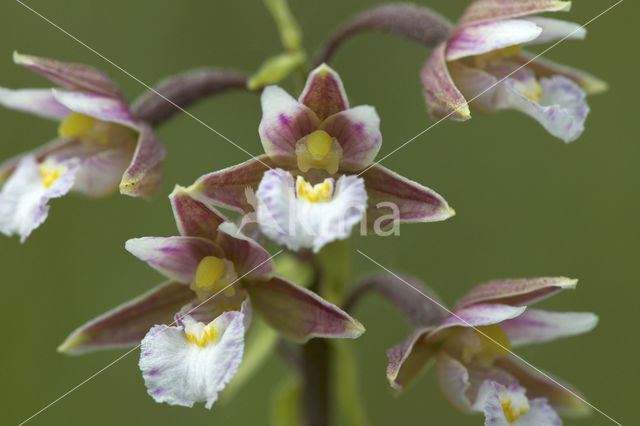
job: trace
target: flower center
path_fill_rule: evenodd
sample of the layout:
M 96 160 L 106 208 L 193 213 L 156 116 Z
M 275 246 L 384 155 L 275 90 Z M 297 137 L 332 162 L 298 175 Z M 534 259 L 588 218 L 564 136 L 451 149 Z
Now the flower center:
M 473 362 L 478 362 L 486 366 L 492 365 L 495 359 L 508 353 L 511 349 L 511 344 L 507 335 L 499 324 L 480 326 L 476 329 L 466 328 L 455 330 L 447 340 L 446 345 L 448 349 L 454 356 L 459 357 L 465 364 L 469 364 Z
M 509 423 L 511 423 L 518 419 L 521 416 L 529 411 L 530 407 L 526 398 L 519 403 L 515 403 L 510 396 L 505 396 L 500 398 L 500 401 L 505 417 Z
M 41 176 L 43 185 L 48 188 L 63 175 L 66 171 L 66 167 L 60 164 L 55 163 L 50 161 L 46 161 L 38 165 L 38 170 Z
M 308 135 L 307 140 L 307 144 L 308 150 L 313 156 L 322 157 L 326 156 L 330 150 L 332 145 L 332 137 L 326 132 L 322 130 L 317 130 Z
M 511 344 L 507 335 L 499 324 L 494 324 L 492 325 L 476 327 L 481 332 L 480 336 L 484 342 L 485 346 L 485 352 L 497 355 L 503 355 L 509 353 L 511 350 Z
M 341 155 L 342 157 L 342 149 L 339 143 L 333 137 L 323 130 L 316 130 L 299 141 L 296 145 L 297 164 L 302 173 L 314 168 L 326 170 L 330 174 L 334 174 L 338 171 Z
M 522 50 L 522 46 L 518 44 L 509 46 L 482 54 L 474 56 L 473 60 L 476 66 L 480 68 L 485 68 L 487 64 L 493 61 L 498 59 L 507 58 L 519 54 Z
M 112 143 L 120 143 L 133 145 L 137 139 L 136 132 L 132 129 L 122 125 L 110 122 L 102 121 L 97 119 L 80 113 L 72 112 L 61 122 L 58 128 L 58 133 L 60 137 L 67 138 L 78 138 L 83 142 L 89 144 L 105 145 Z
M 207 256 L 201 260 L 198 266 L 195 277 L 195 285 L 201 288 L 206 288 L 211 286 L 222 277 L 225 271 L 225 267 L 222 259 L 212 256 Z
M 213 343 L 217 339 L 218 333 L 214 325 L 214 321 L 213 321 L 206 325 L 196 321 L 191 320 L 186 323 L 185 328 L 185 334 L 189 342 L 190 343 L 202 348 L 206 347 L 209 343 Z
M 321 183 L 314 185 L 312 185 L 299 175 L 297 181 L 297 190 L 298 198 L 305 198 L 308 202 L 313 203 L 320 201 L 327 201 L 331 198 L 333 187 L 330 179 L 326 179 Z
M 235 293 L 235 289 L 229 285 L 233 283 L 237 278 L 233 265 L 230 261 L 213 256 L 206 256 L 200 262 L 196 270 L 195 276 L 191 288 L 195 291 L 199 298 L 203 299 L 214 293 L 223 291 L 225 296 L 232 297 Z
M 94 126 L 98 120 L 92 117 L 80 113 L 72 112 L 61 122 L 58 128 L 58 133 L 60 137 L 68 138 L 80 136 Z

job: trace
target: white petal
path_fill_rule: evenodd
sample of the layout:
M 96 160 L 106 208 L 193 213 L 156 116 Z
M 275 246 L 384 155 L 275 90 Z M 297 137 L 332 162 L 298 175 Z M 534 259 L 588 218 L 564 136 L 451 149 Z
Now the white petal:
M 148 392 L 156 402 L 165 402 L 171 405 L 193 406 L 194 402 L 206 402 L 205 407 L 210 408 L 217 399 L 219 393 L 233 377 L 242 361 L 245 329 L 243 322 L 244 314 L 237 311 L 228 311 L 216 318 L 213 323 L 217 333 L 217 339 L 202 347 L 188 341 L 183 326 L 172 327 L 164 325 L 156 325 L 147 334 L 141 344 L 141 355 L 139 363 Z M 206 326 L 192 319 L 194 328 Z
M 584 39 L 586 36 L 586 29 L 579 24 L 567 21 L 550 18 L 540 17 L 532 17 L 525 20 L 532 22 L 542 29 L 542 32 L 532 43 L 544 43 L 561 39 Z
M 508 336 L 513 347 L 531 343 L 539 343 L 583 333 L 590 331 L 595 327 L 598 321 L 598 317 L 592 313 L 560 312 L 552 312 L 529 309 L 518 317 L 502 322 L 501 325 Z
M 257 218 L 263 232 L 269 237 L 293 250 L 297 250 L 304 247 L 312 248 L 316 253 L 327 243 L 348 237 L 353 227 L 360 222 L 366 209 L 367 197 L 363 179 L 353 176 L 342 176 L 336 183 L 331 197 L 328 201 L 309 202 L 303 197 L 297 197 L 294 187 L 293 177 L 287 172 L 279 169 L 266 172 L 256 193 L 258 200 Z M 333 184 L 333 179 L 328 180 Z
M 589 108 L 586 102 L 586 93 L 569 79 L 561 76 L 555 76 L 549 79 L 542 79 L 540 83 L 542 90 L 539 104 L 523 94 L 518 88 L 518 81 L 510 78 L 504 81 L 503 85 L 505 98 L 510 107 L 520 111 L 530 116 L 540 123 L 550 134 L 568 143 L 578 138 L 584 130 L 584 123 L 589 112 Z
M 29 155 L 23 158 L 12 175 L 5 184 L 0 192 L 0 232 L 10 236 L 16 234 L 21 237 L 21 242 L 24 242 L 31 232 L 46 220 L 49 209 L 48 203 L 50 199 L 60 197 L 68 193 L 74 183 L 75 177 L 79 164 L 78 160 L 72 159 L 60 164 L 62 175 L 47 188 L 40 173 L 38 164 L 33 156 Z
M 259 127 L 259 134 L 264 148 L 267 155 L 276 161 L 295 164 L 295 145 L 298 140 L 318 129 L 320 122 L 315 113 L 306 106 L 296 100 L 280 87 L 276 86 L 266 86 L 263 91 L 261 97 L 261 102 L 263 114 Z
M 532 22 L 521 19 L 507 19 L 509 20 L 493 21 L 486 23 L 465 27 L 458 31 L 452 38 L 447 48 L 446 55 L 447 61 L 451 61 L 465 57 L 478 55 L 511 46 L 520 44 L 534 40 L 541 34 L 542 29 Z
M 0 105 L 11 109 L 31 113 L 46 118 L 57 120 L 62 119 L 72 112 L 56 100 L 51 89 L 25 89 L 11 90 L 0 86 Z

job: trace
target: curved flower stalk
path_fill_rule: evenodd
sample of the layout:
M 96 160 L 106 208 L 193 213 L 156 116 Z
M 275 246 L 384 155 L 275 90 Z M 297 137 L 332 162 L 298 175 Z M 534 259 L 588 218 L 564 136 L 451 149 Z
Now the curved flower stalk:
M 393 3 L 380 5 L 364 11 L 351 18 L 333 33 L 321 48 L 317 56 L 317 64 L 329 63 L 334 54 L 343 43 L 355 35 L 368 31 L 372 31 L 401 36 L 415 42 L 428 47 L 434 47 L 447 39 L 453 26 L 446 18 L 428 8 L 408 3 Z
M 535 15 L 544 12 L 567 11 L 571 5 L 571 1 L 543 0 L 525 0 L 517 2 L 506 0 L 477 0 L 468 7 L 448 40 L 437 46 L 422 69 L 421 76 L 427 108 L 434 119 L 446 117 L 455 120 L 466 120 L 471 117 L 468 102 L 480 111 L 493 112 L 504 109 L 514 109 L 529 115 L 541 124 L 550 134 L 567 142 L 577 139 L 584 130 L 584 125 L 589 109 L 585 99 L 586 94 L 598 93 L 606 89 L 605 83 L 584 72 L 541 59 L 521 50 L 521 46 L 537 43 L 546 43 L 566 38 L 583 39 L 587 31 L 577 24 Z
M 315 294 L 273 273 L 272 257 L 254 241 L 241 234 L 236 227 L 219 213 L 189 196 L 183 189 L 178 187 L 170 197 L 180 236 L 170 237 L 150 237 L 128 240 L 126 249 L 167 277 L 169 281 L 85 324 L 72 333 L 58 349 L 62 352 L 76 354 L 103 349 L 141 344 L 140 366 L 149 394 L 158 402 L 188 406 L 204 401 L 209 409 L 220 392 L 234 375 L 243 357 L 244 337 L 253 309 L 284 336 L 302 343 L 313 337 L 356 338 L 364 331 L 363 326 L 343 311 Z
M 115 83 L 104 74 L 91 67 L 14 53 L 14 61 L 62 85 L 60 89 L 26 89 L 12 90 L 0 87 L 0 103 L 6 107 L 59 121 L 58 138 L 30 152 L 23 154 L 0 165 L 0 184 L 4 182 L 0 195 L 0 232 L 7 235 L 18 234 L 23 242 L 32 231 L 45 221 L 49 208 L 49 199 L 60 197 L 72 191 L 95 197 L 104 197 L 119 187 L 122 194 L 150 199 L 159 191 L 162 175 L 162 161 L 166 152 L 148 125 L 135 119 Z
M 566 289 L 575 289 L 577 280 L 562 277 L 546 278 L 495 280 L 479 285 L 460 300 L 448 316 L 443 303 L 421 284 L 412 283 L 408 286 L 393 275 L 381 275 L 366 281 L 364 285 L 380 291 L 407 313 L 417 327 L 408 339 L 388 351 L 387 377 L 391 386 L 398 391 L 408 386 L 435 362 L 439 384 L 446 399 L 457 409 L 464 413 L 484 412 L 487 424 L 516 425 L 562 424 L 555 411 L 565 415 L 584 415 L 590 411 L 573 390 L 530 366 L 511 354 L 511 348 L 534 343 L 541 343 L 590 331 L 599 319 L 592 313 L 563 313 L 529 309 L 528 305 Z M 416 291 L 426 294 L 430 297 L 417 297 Z
M 196 198 L 210 204 L 246 213 L 251 213 L 254 207 L 244 194 L 247 187 L 257 190 L 258 220 L 269 215 L 278 226 L 288 222 L 293 226 L 276 229 L 268 225 L 262 227 L 266 234 L 293 250 L 303 247 L 312 247 L 317 251 L 323 244 L 349 235 L 348 230 L 365 216 L 369 229 L 387 228 L 394 222 L 426 222 L 443 220 L 453 215 L 454 211 L 439 194 L 373 162 L 381 146 L 380 120 L 374 108 L 366 105 L 350 107 L 341 79 L 335 71 L 323 64 L 310 73 L 303 91 L 298 100 L 277 86 L 267 86 L 262 93 L 263 114 L 259 132 L 266 155 L 227 169 L 202 176 L 187 190 Z M 326 234 L 319 237 L 316 226 L 324 218 Z M 309 218 L 306 232 L 300 222 L 303 216 Z M 339 226 L 334 226 L 337 222 L 334 218 L 343 218 Z

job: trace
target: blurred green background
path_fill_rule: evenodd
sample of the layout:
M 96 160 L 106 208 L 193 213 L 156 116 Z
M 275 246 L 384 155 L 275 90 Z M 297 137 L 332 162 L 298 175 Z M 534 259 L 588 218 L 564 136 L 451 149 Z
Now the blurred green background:
M 528 361 L 577 385 L 595 405 L 625 425 L 637 421 L 638 341 L 637 301 L 640 294 L 637 277 L 640 204 L 638 195 L 640 147 L 636 133 L 638 55 L 630 46 L 640 7 L 628 0 L 590 25 L 586 42 L 566 41 L 546 56 L 588 70 L 611 83 L 609 92 L 590 98 L 591 113 L 583 137 L 569 146 L 548 135 L 535 121 L 513 111 L 488 116 L 478 113 L 467 123 L 443 122 L 386 160 L 383 164 L 440 192 L 458 212 L 454 218 L 442 223 L 403 226 L 400 237 L 356 239 L 354 246 L 388 267 L 421 277 L 450 304 L 477 283 L 493 278 L 562 275 L 580 278 L 579 288 L 544 302 L 539 307 L 552 310 L 595 311 L 601 322 L 591 334 L 519 350 Z M 0 357 L 0 424 L 17 424 L 119 356 L 118 350 L 73 358 L 58 354 L 54 349 L 76 326 L 160 282 L 163 278 L 123 250 L 126 238 L 149 235 L 174 235 L 176 231 L 166 196 L 175 183 L 189 184 L 199 175 L 246 160 L 246 155 L 187 116 L 175 118 L 157 132 L 168 148 L 163 194 L 151 203 L 121 196 L 95 201 L 72 196 L 53 202 L 49 220 L 21 246 L 16 238 L 0 238 L 3 291 L 0 306 L 4 319 Z M 261 1 L 64 1 L 29 0 L 29 5 L 146 83 L 153 84 L 164 76 L 194 67 L 213 64 L 253 72 L 266 56 L 281 51 L 277 31 Z M 98 425 L 181 424 L 265 425 L 272 390 L 286 370 L 276 356 L 228 405 L 216 404 L 213 411 L 156 405 L 146 393 L 138 368 L 136 351 L 33 419 L 32 424 Z M 340 72 L 353 105 L 374 104 L 382 118 L 383 156 L 431 124 L 422 101 L 418 72 L 429 50 L 398 38 L 370 34 L 351 39 L 331 63 Z M 402 318 L 381 300 L 373 296 L 358 307 L 355 315 L 367 326 L 367 333 L 353 343 L 361 365 L 361 389 L 374 425 L 481 425 L 481 417 L 464 417 L 451 409 L 441 397 L 432 371 L 400 398 L 393 397 L 385 382 L 386 349 L 404 339 L 410 330 Z M 11 63 L 12 50 L 94 65 L 108 72 L 132 99 L 143 91 L 143 87 L 16 2 L 4 1 L 0 7 L 3 28 L 0 40 L 0 84 L 12 88 L 47 86 L 46 80 Z M 257 131 L 261 112 L 256 94 L 234 93 L 213 98 L 192 109 L 194 114 L 254 154 L 261 152 Z M 379 1 L 318 1 L 292 1 L 292 8 L 303 28 L 306 48 L 313 52 L 328 31 L 351 15 Z M 5 158 L 39 145 L 53 136 L 56 124 L 4 109 L 0 113 L 3 135 L 0 158 Z M 584 24 L 614 1 L 575 1 L 572 13 L 559 16 Z M 467 2 L 435 0 L 428 4 L 453 20 Z M 356 273 L 376 272 L 377 267 L 354 252 Z M 566 420 L 567 425 L 611 424 L 597 413 L 582 421 Z M 287 82 L 287 89 L 299 90 L 299 83 Z

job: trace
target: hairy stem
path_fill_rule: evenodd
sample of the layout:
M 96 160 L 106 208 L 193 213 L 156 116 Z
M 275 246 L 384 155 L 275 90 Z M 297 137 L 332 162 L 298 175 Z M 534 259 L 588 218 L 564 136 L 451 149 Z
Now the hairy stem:
M 303 346 L 302 351 L 303 399 L 302 397 L 303 411 L 303 421 L 305 426 L 328 426 L 330 423 L 330 384 L 329 380 L 331 372 L 330 363 L 331 357 L 330 348 L 327 340 L 316 338 L 311 340 Z
M 395 4 L 376 7 L 362 12 L 355 16 L 334 32 L 322 46 L 313 63 L 317 66 L 324 62 L 329 62 L 333 55 L 343 42 L 355 34 L 368 31 L 374 31 L 402 36 L 408 39 L 429 47 L 434 47 L 447 39 L 453 27 L 451 23 L 440 15 L 426 8 L 410 4 Z
M 329 342 L 325 339 L 314 338 L 302 347 L 302 364 L 303 390 L 302 407 L 304 426 L 327 426 L 331 423 L 332 409 L 333 405 L 331 399 L 331 379 L 333 372 L 334 355 Z M 324 298 L 334 303 L 340 303 L 350 280 L 351 272 L 350 239 L 330 243 L 316 256 L 309 259 L 314 268 L 315 276 L 310 288 Z
M 199 68 L 201 69 L 190 70 L 167 78 L 159 83 L 154 89 L 140 96 L 132 105 L 132 112 L 137 118 L 155 127 L 165 122 L 183 109 L 187 108 L 212 95 L 233 89 L 246 89 L 247 76 L 245 74 L 235 71 L 225 71 L 213 68 Z

